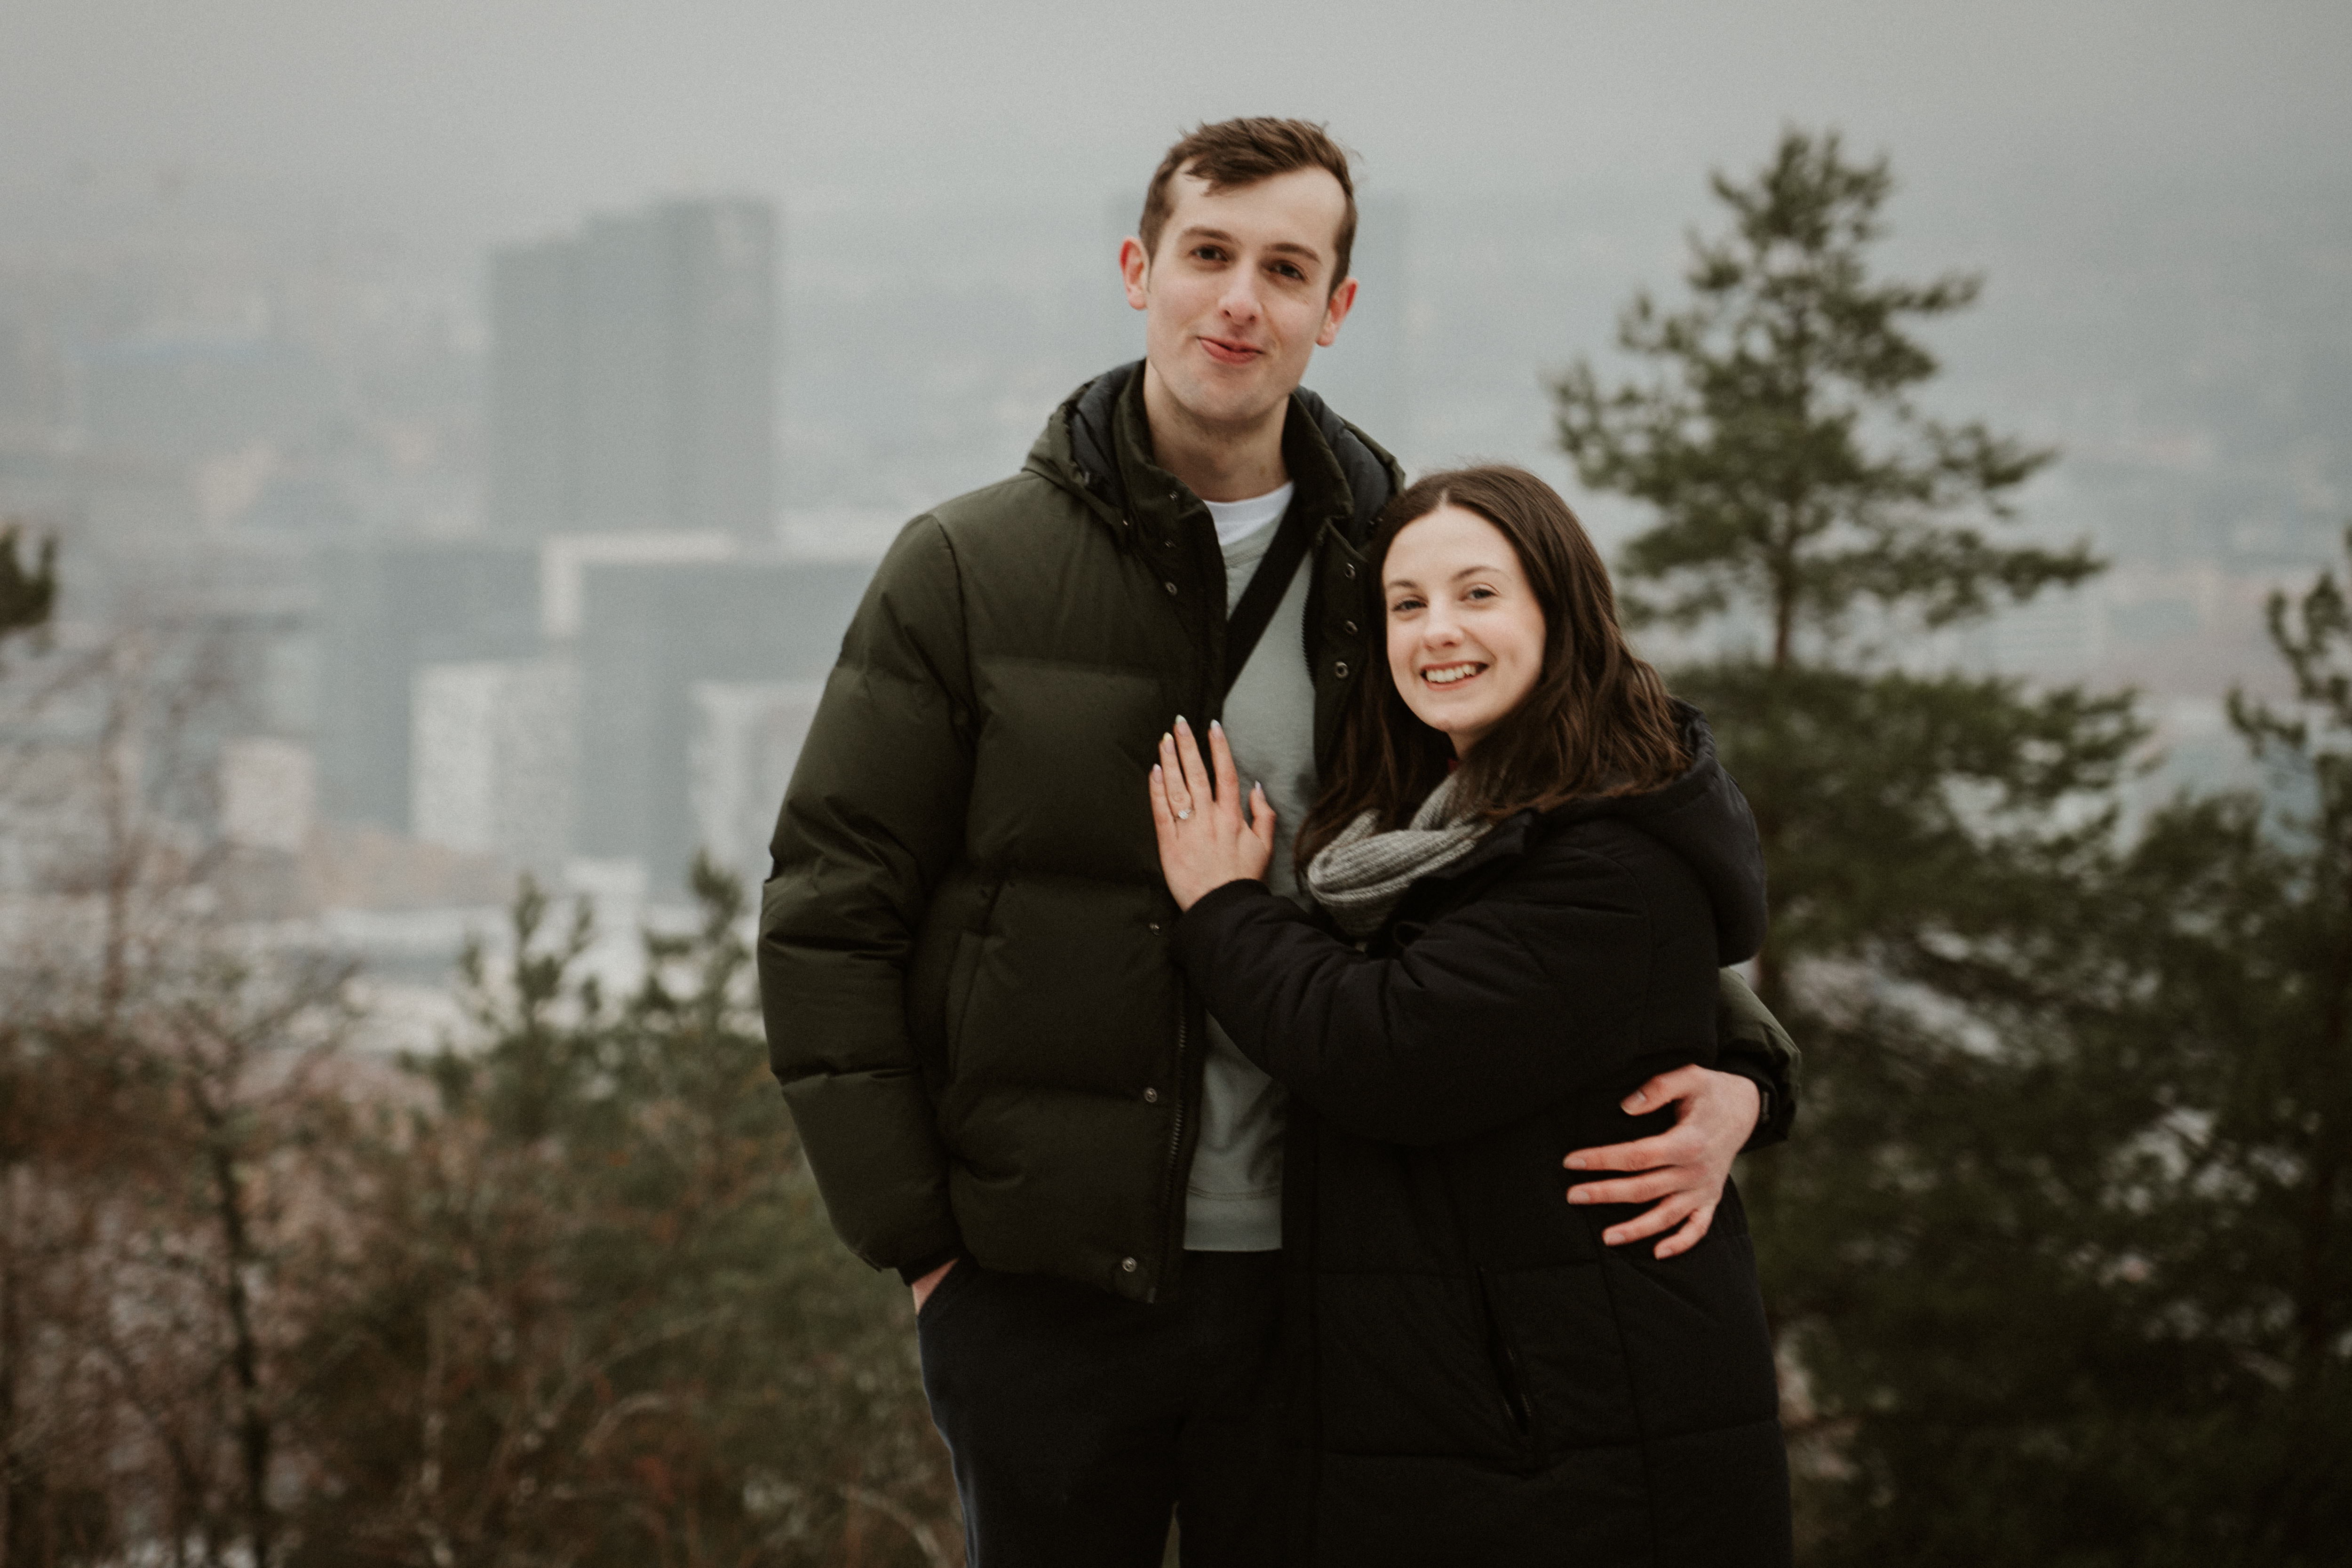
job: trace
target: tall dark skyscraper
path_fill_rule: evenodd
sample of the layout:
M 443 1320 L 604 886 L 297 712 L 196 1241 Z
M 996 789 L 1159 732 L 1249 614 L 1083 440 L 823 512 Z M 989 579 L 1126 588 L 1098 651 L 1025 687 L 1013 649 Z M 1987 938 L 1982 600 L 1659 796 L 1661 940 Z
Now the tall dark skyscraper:
M 637 215 L 593 218 L 577 236 L 504 249 L 491 258 L 490 517 L 500 532 L 719 530 L 756 541 L 771 534 L 774 489 L 774 346 L 776 310 L 776 218 L 772 205 L 753 199 L 665 202 Z

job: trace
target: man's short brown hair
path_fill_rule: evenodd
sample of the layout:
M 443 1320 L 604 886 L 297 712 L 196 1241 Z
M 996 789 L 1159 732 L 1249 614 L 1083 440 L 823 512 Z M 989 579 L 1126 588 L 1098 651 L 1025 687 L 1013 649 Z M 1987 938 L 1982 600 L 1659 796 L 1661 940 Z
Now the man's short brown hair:
M 1149 258 L 1156 259 L 1158 245 L 1173 206 L 1171 185 L 1181 172 L 1203 179 L 1211 195 L 1304 168 L 1322 168 L 1336 177 L 1345 198 L 1345 210 L 1336 236 L 1335 268 L 1328 285 L 1332 292 L 1348 275 L 1358 218 L 1348 153 L 1319 124 L 1294 119 L 1244 117 L 1196 127 L 1169 150 L 1149 184 L 1137 234 Z

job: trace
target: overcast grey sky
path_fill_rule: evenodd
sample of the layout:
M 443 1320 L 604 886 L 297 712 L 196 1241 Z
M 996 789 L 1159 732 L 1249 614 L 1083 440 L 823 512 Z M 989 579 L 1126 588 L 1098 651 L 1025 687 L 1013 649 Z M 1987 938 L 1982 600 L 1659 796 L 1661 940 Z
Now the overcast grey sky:
M 1805 3 L 1324 5 L 1201 0 L 1150 6 L 1046 0 L 879 0 L 861 5 L 631 0 L 0 0 L 0 200 L 37 205 L 70 188 L 136 188 L 175 168 L 193 190 L 243 203 L 362 203 L 471 242 L 530 231 L 664 191 L 719 187 L 774 194 L 803 208 L 1108 191 L 1134 184 L 1181 123 L 1242 111 L 1322 118 L 1362 154 L 1366 186 L 1404 192 L 1663 184 L 1687 211 L 1702 168 L 1756 162 L 1782 121 L 1841 124 L 1859 145 L 1895 150 L 1907 188 L 1937 190 L 1954 216 L 2100 180 L 2225 187 L 2250 178 L 2340 186 L 2352 135 L 2352 5 L 2303 0 L 2085 5 L 2069 0 L 1976 0 L 1965 5 Z

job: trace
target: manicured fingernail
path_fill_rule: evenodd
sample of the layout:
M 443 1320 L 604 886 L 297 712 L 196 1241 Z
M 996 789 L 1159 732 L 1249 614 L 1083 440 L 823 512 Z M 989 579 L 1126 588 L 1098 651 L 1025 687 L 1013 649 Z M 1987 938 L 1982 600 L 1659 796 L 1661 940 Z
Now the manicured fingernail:
M 1586 1168 L 1586 1163 L 1584 1157 L 1580 1154 L 1571 1154 L 1563 1162 L 1568 1169 L 1581 1170 Z
M 1210 728 L 1213 733 L 1222 733 L 1222 726 L 1220 721 L 1213 719 L 1210 723 Z
M 1180 730 L 1189 730 L 1189 726 L 1185 717 L 1179 713 L 1175 721 L 1176 727 Z
M 1162 777 L 1162 769 L 1160 764 L 1155 763 L 1151 770 L 1151 774 L 1155 782 Z
M 1572 1204 L 1586 1204 L 1592 1201 L 1585 1189 L 1581 1186 L 1569 1190 L 1568 1201 Z
M 1630 1112 L 1639 1110 L 1645 1102 L 1645 1097 L 1641 1093 L 1637 1091 L 1627 1099 L 1623 1103 L 1623 1109 Z

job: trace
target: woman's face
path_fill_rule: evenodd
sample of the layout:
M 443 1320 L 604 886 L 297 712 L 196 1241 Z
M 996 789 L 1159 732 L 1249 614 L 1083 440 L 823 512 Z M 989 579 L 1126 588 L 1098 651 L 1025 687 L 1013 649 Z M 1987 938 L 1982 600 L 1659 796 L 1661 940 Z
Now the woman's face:
M 1541 674 L 1546 632 L 1543 612 L 1509 541 L 1492 522 L 1467 510 L 1446 504 L 1403 527 L 1393 539 L 1383 564 L 1388 658 L 1396 686 L 1411 710 L 1425 723 L 1447 735 L 1460 757 L 1527 697 Z

